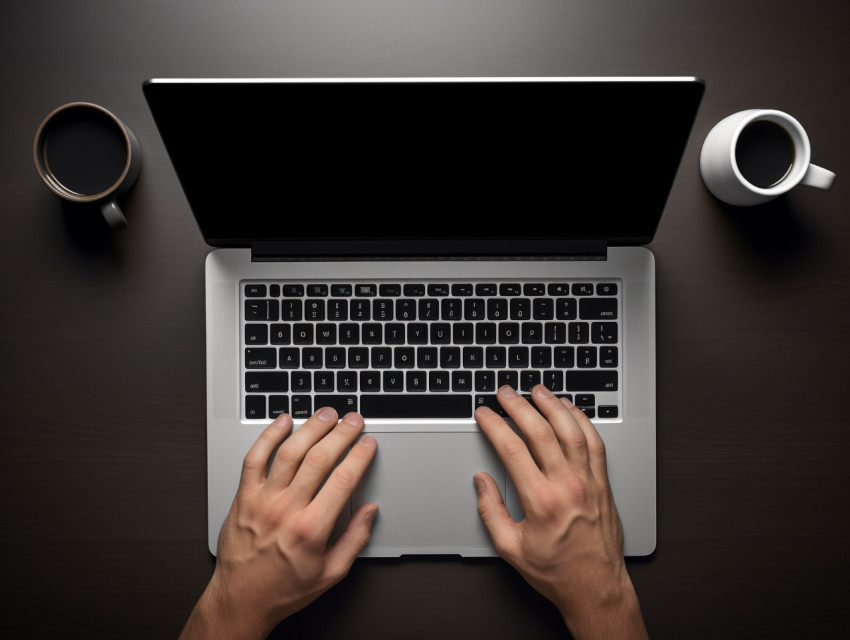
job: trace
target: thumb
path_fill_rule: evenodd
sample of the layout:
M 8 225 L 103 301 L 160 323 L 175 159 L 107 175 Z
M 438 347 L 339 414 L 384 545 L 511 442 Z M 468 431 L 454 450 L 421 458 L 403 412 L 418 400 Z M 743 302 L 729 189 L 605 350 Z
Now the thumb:
M 489 533 L 497 552 L 503 557 L 512 554 L 517 542 L 518 523 L 513 520 L 507 509 L 495 480 L 485 472 L 479 472 L 472 477 L 478 493 L 478 510 L 479 516 Z

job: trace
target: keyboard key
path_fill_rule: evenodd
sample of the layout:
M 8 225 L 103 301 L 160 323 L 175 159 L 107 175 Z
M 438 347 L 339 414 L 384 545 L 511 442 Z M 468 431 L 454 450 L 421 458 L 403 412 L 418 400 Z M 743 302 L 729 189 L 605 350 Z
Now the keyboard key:
M 312 404 L 312 398 L 308 395 L 296 395 L 292 397 L 292 406 L 291 417 L 295 419 L 305 419 L 311 417 L 313 413 Z
M 288 345 L 291 341 L 291 325 L 287 324 L 272 324 L 270 328 L 271 344 L 276 345 Z
M 576 394 L 574 402 L 575 405 L 581 407 L 595 406 L 596 402 L 595 395 L 593 394 Z
M 577 307 L 575 298 L 557 298 L 555 305 L 555 317 L 559 320 L 573 320 L 577 318 Z
M 331 295 L 335 297 L 351 297 L 353 294 L 353 287 L 348 284 L 337 284 L 331 286 Z
M 367 420 L 371 418 L 467 418 L 472 417 L 472 396 L 467 394 L 461 395 L 436 395 L 432 394 L 420 395 L 365 394 L 360 397 L 360 412 Z
M 618 418 L 618 407 L 614 405 L 600 405 L 598 408 L 598 418 Z
M 365 371 L 360 373 L 360 387 L 362 392 L 377 392 L 381 390 L 380 379 L 380 373 L 373 371 Z
M 618 347 L 600 347 L 599 362 L 600 367 L 609 368 L 614 368 L 618 366 Z
M 465 371 L 456 371 L 452 373 L 452 392 L 468 392 L 472 391 L 473 381 L 471 372 Z
M 262 284 L 246 284 L 245 287 L 245 296 L 249 297 L 258 298 L 256 297 L 265 298 L 267 295 L 267 289 L 266 285 Z
M 589 342 L 589 323 L 585 322 L 570 322 L 568 325 L 568 339 L 570 344 L 585 344 Z
M 431 371 L 429 374 L 429 387 L 431 392 L 442 392 L 449 391 L 450 385 L 450 376 L 448 371 Z
M 406 374 L 406 390 L 409 392 L 423 392 L 427 391 L 427 376 L 425 372 L 419 371 L 408 371 Z
M 245 388 L 247 392 L 288 392 L 288 372 L 252 372 L 245 372 Z
M 245 324 L 245 343 L 249 345 L 265 345 L 268 341 L 268 325 L 262 324 Z
M 618 391 L 618 374 L 616 371 L 598 370 L 593 370 L 581 371 L 573 370 L 567 372 L 566 387 L 570 392 L 593 391 Z
M 599 319 L 617 319 L 617 298 L 588 298 L 580 300 L 579 307 L 579 315 L 581 319 L 586 319 L 590 320 Z
M 279 365 L 281 369 L 296 369 L 300 368 L 300 350 L 297 348 L 279 348 Z
M 279 316 L 279 305 L 277 300 L 256 300 L 253 299 L 245 301 L 245 321 L 277 321 Z
M 594 291 L 594 286 L 589 283 L 574 283 L 571 288 L 572 295 L 577 296 L 589 296 L 593 295 Z
M 274 369 L 276 366 L 276 350 L 273 348 L 245 348 L 245 367 L 249 369 Z
M 304 286 L 296 284 L 284 284 L 282 288 L 282 292 L 284 297 L 304 297 Z
M 352 371 L 339 371 L 336 378 L 337 382 L 337 390 L 341 392 L 349 393 L 357 391 L 357 374 Z
M 596 347 L 577 347 L 577 366 L 580 368 L 595 368 L 597 365 L 597 351 Z
M 498 401 L 498 397 L 494 394 L 480 394 L 475 396 L 474 401 L 474 406 L 476 409 L 481 406 L 484 406 L 489 408 L 496 413 L 502 416 L 506 416 L 506 413 Z
M 616 322 L 594 322 L 591 326 L 591 334 L 592 342 L 596 344 L 609 344 L 618 342 L 618 326 Z
M 281 395 L 270 395 L 268 401 L 268 418 L 275 418 L 283 414 L 289 413 L 289 397 Z
M 596 285 L 596 294 L 600 296 L 615 296 L 618 292 L 618 285 L 615 283 L 600 283 Z
M 356 395 L 343 394 L 345 395 L 316 395 L 314 398 L 314 404 L 317 410 L 323 407 L 331 407 L 335 409 L 340 419 L 348 413 L 353 411 L 357 411 L 357 399 Z
M 266 397 L 263 395 L 247 395 L 245 399 L 245 419 L 266 419 Z
M 307 297 L 327 297 L 329 289 L 328 285 L 322 284 L 311 284 L 307 286 Z
M 496 389 L 496 381 L 495 372 L 485 370 L 475 371 L 475 390 L 479 392 L 494 392 Z

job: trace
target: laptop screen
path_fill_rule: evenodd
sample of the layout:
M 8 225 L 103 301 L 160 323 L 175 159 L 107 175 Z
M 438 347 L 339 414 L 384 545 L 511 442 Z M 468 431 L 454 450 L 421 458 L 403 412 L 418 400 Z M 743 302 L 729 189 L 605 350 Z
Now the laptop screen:
M 696 79 L 441 78 L 435 79 L 151 80 L 143 90 L 190 206 L 206 241 L 213 246 L 249 246 L 257 240 L 315 244 L 324 241 L 367 242 L 372 246 L 412 239 L 462 248 L 466 239 L 504 247 L 516 242 L 544 246 L 549 253 L 573 239 L 605 240 L 608 244 L 646 244 L 654 236 L 689 137 L 704 86 Z

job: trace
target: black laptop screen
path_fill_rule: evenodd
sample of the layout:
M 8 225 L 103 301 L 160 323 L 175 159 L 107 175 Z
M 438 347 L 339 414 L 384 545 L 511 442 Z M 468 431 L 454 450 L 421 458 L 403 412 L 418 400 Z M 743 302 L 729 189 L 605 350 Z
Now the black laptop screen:
M 653 238 L 686 145 L 703 90 L 702 82 L 683 79 L 656 81 L 483 80 L 259 81 L 148 81 L 143 88 L 161 135 L 204 238 L 213 246 L 249 246 L 256 241 L 327 241 L 392 243 L 409 239 L 439 243 L 450 241 L 461 250 L 464 240 L 491 241 L 502 247 L 515 241 L 552 247 L 566 239 L 604 239 L 610 244 L 644 244 Z

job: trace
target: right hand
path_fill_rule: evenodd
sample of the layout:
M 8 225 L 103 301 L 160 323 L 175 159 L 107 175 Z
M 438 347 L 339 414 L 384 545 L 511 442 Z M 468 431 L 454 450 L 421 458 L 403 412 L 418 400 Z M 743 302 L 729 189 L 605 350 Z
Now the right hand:
M 476 473 L 474 479 L 478 492 L 478 510 L 499 555 L 516 568 L 528 583 L 557 606 L 572 634 L 578 638 L 647 638 L 635 592 L 627 572 L 623 555 L 623 532 L 608 480 L 605 449 L 602 439 L 589 419 L 568 401 L 559 399 L 543 386 L 538 384 L 532 391 L 534 402 L 540 412 L 509 387 L 503 387 L 498 394 L 500 403 L 523 434 L 525 441 L 516 434 L 499 415 L 487 408 L 479 408 L 474 416 L 499 455 L 516 487 L 526 516 L 522 522 L 515 522 L 507 511 L 496 483 L 488 473 Z

